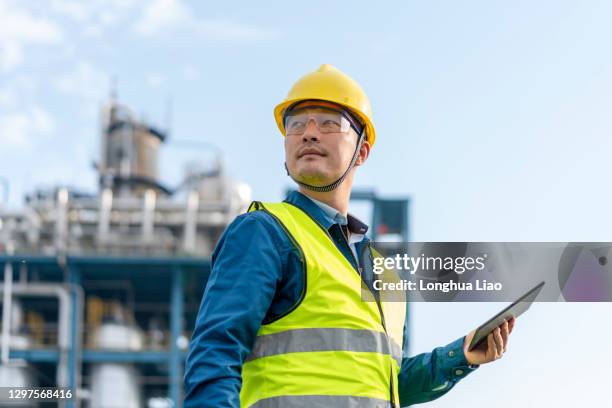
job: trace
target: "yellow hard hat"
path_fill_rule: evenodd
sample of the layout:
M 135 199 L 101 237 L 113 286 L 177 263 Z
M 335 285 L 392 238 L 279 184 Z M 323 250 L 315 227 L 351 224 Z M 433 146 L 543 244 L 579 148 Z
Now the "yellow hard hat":
M 317 70 L 307 74 L 301 78 L 293 85 L 284 101 L 277 105 L 274 110 L 275 120 L 282 134 L 285 135 L 283 119 L 286 109 L 296 103 L 307 100 L 321 100 L 331 102 L 343 106 L 360 120 L 365 126 L 367 142 L 373 147 L 376 137 L 374 126 L 371 119 L 372 111 L 369 99 L 359 84 L 347 75 L 332 65 L 323 63 Z

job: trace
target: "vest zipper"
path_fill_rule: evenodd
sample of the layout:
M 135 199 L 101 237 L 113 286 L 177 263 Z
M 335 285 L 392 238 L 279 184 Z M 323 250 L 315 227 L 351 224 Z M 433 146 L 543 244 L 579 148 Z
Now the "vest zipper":
M 384 315 L 379 299 L 370 289 L 363 277 L 360 265 L 357 259 L 351 250 L 350 245 L 343 233 L 344 243 L 345 241 L 357 267 L 357 271 L 359 275 L 361 280 L 365 285 L 373 296 L 379 312 L 381 319 L 381 323 L 384 331 L 388 340 L 390 338 L 386 327 Z M 333 238 L 326 229 L 307 212 L 296 205 L 293 204 L 286 201 L 284 202 L 295 207 L 299 209 L 311 219 L 328 237 L 332 242 L 334 242 Z M 396 408 L 394 397 L 394 390 L 395 386 L 393 376 L 393 361 L 391 361 L 390 384 L 390 402 L 391 408 Z M 371 248 L 369 242 L 367 247 Z

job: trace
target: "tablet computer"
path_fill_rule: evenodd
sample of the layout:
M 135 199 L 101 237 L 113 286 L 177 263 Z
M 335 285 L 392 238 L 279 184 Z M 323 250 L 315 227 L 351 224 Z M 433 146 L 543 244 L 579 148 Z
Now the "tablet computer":
M 474 336 L 468 348 L 469 352 L 475 348 L 497 327 L 502 324 L 505 320 L 509 320 L 513 317 L 518 317 L 529 308 L 541 290 L 545 282 L 543 281 L 537 285 L 522 296 L 517 300 L 477 328 Z

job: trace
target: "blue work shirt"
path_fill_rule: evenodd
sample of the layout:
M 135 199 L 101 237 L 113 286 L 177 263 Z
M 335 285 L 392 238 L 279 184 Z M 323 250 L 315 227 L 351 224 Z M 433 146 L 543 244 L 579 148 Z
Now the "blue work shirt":
M 203 295 L 187 357 L 184 381 L 185 389 L 184 408 L 240 408 L 241 372 L 243 363 L 253 347 L 260 326 L 291 311 L 300 298 L 303 285 L 302 265 L 297 251 L 280 225 L 267 212 L 255 211 L 239 216 L 227 227 L 212 253 L 211 272 Z M 475 369 L 466 360 L 463 350 L 464 336 L 447 345 L 435 348 L 432 352 L 409 357 L 405 346 L 398 381 L 401 406 L 434 400 L 448 392 L 457 382 Z M 289 194 L 285 201 L 300 207 L 330 232 L 336 246 L 355 268 L 359 267 L 337 220 L 308 197 L 296 191 Z M 349 214 L 348 227 L 353 234 L 366 234 L 367 226 Z M 355 244 L 359 252 L 359 245 L 367 245 L 368 239 L 364 235 L 363 240 Z M 404 338 L 408 339 L 407 324 Z

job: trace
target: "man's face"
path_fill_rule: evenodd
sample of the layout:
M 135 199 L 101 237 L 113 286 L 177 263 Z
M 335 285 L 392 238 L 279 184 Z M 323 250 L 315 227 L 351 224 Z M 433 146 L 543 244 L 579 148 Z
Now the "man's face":
M 305 129 L 302 134 L 293 134 L 287 129 L 285 139 L 285 160 L 290 173 L 296 179 L 301 182 L 313 185 L 322 186 L 333 182 L 342 176 L 350 164 L 357 143 L 358 135 L 352 127 L 347 131 L 325 133 L 320 130 L 315 120 L 307 120 Z M 336 104 L 324 102 L 312 102 L 306 101 L 294 107 L 292 111 L 299 110 L 308 113 L 312 107 L 312 112 L 317 112 L 316 107 L 330 108 L 336 110 L 343 109 Z M 357 166 L 366 158 L 360 156 Z

